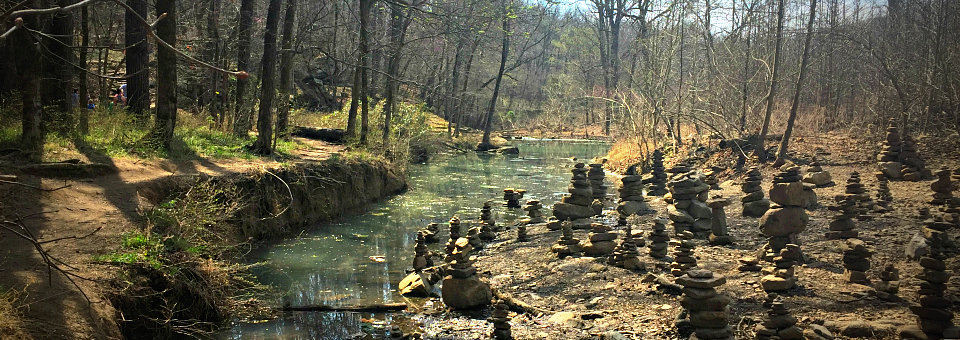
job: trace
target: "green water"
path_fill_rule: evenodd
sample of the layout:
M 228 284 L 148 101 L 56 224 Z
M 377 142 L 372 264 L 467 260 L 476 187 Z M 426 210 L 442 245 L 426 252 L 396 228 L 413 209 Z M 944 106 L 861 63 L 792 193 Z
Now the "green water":
M 464 154 L 435 157 L 429 164 L 411 166 L 408 172 L 410 190 L 370 208 L 366 213 L 318 227 L 317 231 L 270 246 L 253 255 L 254 259 L 268 263 L 257 272 L 260 281 L 285 289 L 290 305 L 351 305 L 409 301 L 397 293 L 397 284 L 411 266 L 417 231 L 432 222 L 442 223 L 441 240 L 447 239 L 446 222 L 455 214 L 465 221 L 478 219 L 480 206 L 487 200 L 495 201 L 494 217 L 498 223 L 509 223 L 522 217 L 522 210 L 502 207 L 502 189 L 508 187 L 528 190 L 524 200 L 540 199 L 547 208 L 559 200 L 566 190 L 574 157 L 588 163 L 590 158 L 605 155 L 610 144 L 590 141 L 524 140 L 513 142 L 520 150 L 520 156 Z M 360 332 L 384 334 L 381 330 L 397 319 L 395 315 L 375 315 L 367 313 L 317 313 L 296 312 L 285 314 L 278 319 L 260 323 L 235 322 L 232 328 L 221 336 L 225 339 L 347 339 Z M 430 245 L 431 249 L 443 252 L 441 243 Z

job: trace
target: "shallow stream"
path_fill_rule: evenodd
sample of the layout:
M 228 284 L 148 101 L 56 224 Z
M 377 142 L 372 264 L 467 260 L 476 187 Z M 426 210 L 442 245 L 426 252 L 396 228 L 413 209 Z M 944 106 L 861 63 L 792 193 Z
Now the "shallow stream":
M 520 156 L 464 154 L 438 156 L 425 165 L 412 165 L 408 171 L 410 190 L 373 206 L 364 214 L 343 219 L 317 228 L 312 232 L 266 247 L 251 255 L 253 259 L 267 262 L 256 274 L 262 283 L 272 284 L 286 291 L 286 301 L 293 305 L 339 305 L 346 306 L 395 302 L 411 302 L 397 293 L 397 284 L 411 265 L 417 230 L 432 222 L 441 223 L 441 240 L 447 237 L 446 222 L 456 214 L 465 222 L 478 219 L 480 207 L 487 199 L 495 202 L 494 217 L 499 224 L 509 224 L 522 216 L 522 210 L 503 208 L 502 189 L 509 187 L 528 190 L 522 202 L 531 199 L 540 199 L 546 208 L 557 202 L 566 191 L 574 158 L 588 162 L 591 158 L 604 155 L 610 146 L 603 142 L 568 140 L 520 140 L 512 143 L 520 148 Z M 349 339 L 358 333 L 383 334 L 396 319 L 393 314 L 322 312 L 292 312 L 270 321 L 257 323 L 237 321 L 218 338 L 225 339 Z M 442 243 L 430 245 L 431 249 L 442 253 Z

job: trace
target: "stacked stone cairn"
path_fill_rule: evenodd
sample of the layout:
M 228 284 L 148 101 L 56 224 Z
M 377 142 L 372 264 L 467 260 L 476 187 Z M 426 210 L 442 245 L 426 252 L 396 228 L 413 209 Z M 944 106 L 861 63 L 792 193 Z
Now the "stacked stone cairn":
M 481 227 L 474 226 L 468 229 L 467 236 L 466 238 L 471 246 L 478 249 L 484 247 L 484 241 L 480 238 L 481 231 Z
M 511 332 L 509 313 L 506 305 L 502 302 L 498 302 L 494 305 L 494 309 L 491 314 L 490 320 L 493 324 L 494 328 L 492 335 L 493 339 L 500 340 L 509 340 L 513 339 Z
M 658 149 L 652 153 L 652 159 L 651 174 L 650 174 L 642 179 L 642 184 L 647 185 L 647 195 L 652 196 L 664 196 L 667 192 L 666 188 L 667 176 L 663 163 L 663 153 Z
M 563 197 L 561 202 L 554 204 L 553 209 L 553 213 L 560 221 L 570 221 L 583 219 L 587 219 L 595 215 L 595 212 L 591 205 L 593 201 L 593 194 L 591 184 L 587 177 L 588 171 L 583 163 L 577 163 L 571 171 L 573 174 L 571 181 L 571 185 L 567 187 L 570 194 Z M 577 224 L 588 228 L 589 222 L 582 222 Z
M 605 172 L 601 163 L 593 163 L 589 165 L 590 168 L 587 174 L 587 177 L 590 182 L 592 189 L 592 198 L 597 199 L 603 201 L 606 197 L 607 187 L 604 183 L 605 177 Z
M 856 225 L 853 219 L 859 215 L 859 210 L 857 207 L 856 201 L 852 195 L 846 194 L 842 194 L 835 197 L 836 204 L 828 207 L 828 210 L 838 213 L 832 217 L 829 226 L 829 230 L 826 234 L 826 238 L 831 240 L 852 238 L 856 238 L 860 235 L 856 229 Z
M 878 176 L 878 183 L 876 199 L 876 207 L 874 211 L 880 213 L 884 213 L 888 212 L 892 210 L 891 204 L 893 199 L 888 185 L 888 181 L 886 176 Z
M 864 188 L 861 182 L 860 176 L 858 172 L 855 171 L 850 174 L 850 177 L 847 181 L 845 190 L 846 194 L 851 195 L 856 200 L 859 213 L 856 219 L 863 221 L 871 220 L 873 218 L 867 213 L 874 209 L 874 203 L 870 197 L 869 193 Z
M 739 271 L 744 272 L 758 272 L 762 270 L 762 266 L 759 265 L 760 261 L 757 257 L 751 256 L 746 256 L 739 259 L 740 265 L 738 268 Z
M 747 217 L 758 218 L 764 215 L 770 209 L 770 201 L 764 198 L 764 193 L 761 186 L 762 182 L 762 174 L 758 168 L 754 166 L 747 171 L 745 180 L 741 185 L 744 195 L 741 199 L 743 206 L 742 216 Z
M 835 184 L 829 171 L 823 170 L 819 163 L 817 161 L 813 161 L 808 169 L 802 180 L 802 182 L 811 184 L 819 188 L 829 186 Z
M 761 286 L 766 291 L 785 291 L 795 286 L 797 280 L 794 267 L 800 263 L 802 256 L 799 245 L 793 244 L 787 244 L 780 252 L 778 256 L 773 259 L 774 267 L 770 268 L 764 268 L 763 272 L 768 274 L 761 278 Z
M 533 224 L 544 223 L 545 221 L 543 213 L 540 211 L 543 207 L 539 200 L 529 200 L 524 207 L 523 210 L 527 212 L 527 216 L 528 218 L 525 222 L 525 224 Z
M 486 201 L 481 209 L 480 220 L 480 230 L 479 237 L 483 240 L 489 241 L 496 238 L 496 221 L 493 219 L 491 210 L 492 208 L 491 202 Z
M 415 248 L 415 255 L 412 266 L 415 272 L 420 272 L 427 267 L 434 266 L 428 249 L 426 245 L 425 235 L 422 231 L 417 233 L 417 242 Z
M 899 154 L 899 160 L 902 164 L 901 174 L 901 178 L 906 181 L 919 181 L 925 178 L 929 170 L 925 168 L 925 163 L 920 154 L 916 143 L 908 133 L 904 132 L 901 150 Z
M 460 234 L 461 232 L 461 222 L 458 216 L 453 216 L 449 221 L 449 231 L 450 237 L 448 241 L 445 245 L 445 256 L 444 261 L 448 263 L 452 261 L 452 253 L 456 248 L 456 244 L 457 240 L 461 238 Z
M 587 242 L 583 244 L 581 248 L 585 255 L 595 257 L 611 255 L 616 247 L 615 241 L 617 237 L 616 233 L 611 232 L 612 228 L 602 223 L 591 223 L 591 231 Z
M 440 226 L 438 223 L 429 223 L 426 228 L 420 231 L 424 234 L 425 242 L 428 243 L 435 243 L 439 242 L 439 238 L 438 234 Z
M 704 182 L 709 186 L 711 190 L 720 190 L 719 184 L 719 180 L 716 175 L 719 169 L 713 168 L 704 171 Z
M 424 231 L 420 231 L 417 235 L 417 243 L 415 247 L 415 257 L 413 261 L 413 272 L 409 274 L 399 282 L 398 289 L 402 296 L 410 296 L 425 297 L 430 295 L 433 290 L 433 282 L 431 282 L 431 274 L 424 273 L 424 269 L 433 266 L 432 256 L 426 246 Z
M 625 227 L 627 217 L 634 214 L 640 214 L 652 211 L 645 201 L 643 191 L 642 177 L 637 171 L 636 165 L 628 168 L 625 175 L 621 180 L 622 184 L 619 190 L 620 201 L 616 209 L 619 216 L 618 224 Z
M 646 265 L 639 258 L 638 246 L 642 247 L 646 244 L 642 238 L 634 239 L 632 232 L 632 228 L 628 227 L 625 235 L 623 239 L 608 259 L 608 264 L 623 268 L 630 270 L 641 270 L 646 268 Z
M 684 275 L 691 269 L 697 267 L 697 261 L 694 255 L 695 244 L 693 242 L 694 235 L 689 231 L 684 231 L 677 234 L 678 239 L 670 242 L 674 246 L 673 261 L 670 265 L 672 275 L 676 277 Z
M 942 168 L 934 173 L 938 180 L 931 183 L 930 187 L 933 192 L 930 204 L 938 206 L 947 206 L 954 205 L 953 186 L 950 171 L 946 168 Z
M 880 281 L 874 285 L 876 291 L 877 297 L 883 300 L 896 302 L 900 300 L 898 296 L 900 284 L 899 270 L 891 264 L 889 264 L 880 272 L 879 277 Z
M 773 185 L 769 192 L 770 200 L 776 204 L 761 217 L 759 223 L 762 234 L 770 238 L 764 248 L 765 254 L 764 259 L 775 261 L 775 267 L 766 271 L 770 273 L 761 279 L 761 284 L 766 291 L 775 291 L 786 290 L 794 286 L 796 279 L 794 275 L 794 266 L 798 264 L 802 257 L 800 252 L 798 234 L 805 230 L 809 218 L 803 207 L 808 199 L 804 194 L 804 188 L 798 166 L 788 162 L 780 168 L 773 181 Z
M 667 220 L 662 218 L 654 219 L 654 225 L 651 232 L 647 237 L 649 241 L 648 247 L 649 251 L 648 253 L 652 258 L 659 259 L 665 258 L 667 254 L 670 237 L 666 229 Z
M 901 329 L 900 339 L 944 339 L 944 331 L 953 326 L 952 320 L 954 315 L 951 309 L 953 304 L 951 300 L 944 297 L 948 282 L 953 273 L 946 271 L 943 254 L 937 251 L 932 251 L 931 253 L 920 258 L 919 264 L 924 269 L 916 277 L 921 280 L 918 303 L 909 307 L 910 311 L 917 316 L 917 324 Z
M 522 189 L 506 188 L 503 191 L 503 199 L 506 201 L 505 206 L 508 208 L 521 208 L 520 201 L 523 197 L 526 191 Z
M 880 173 L 889 178 L 894 179 L 899 179 L 902 175 L 901 173 L 903 165 L 900 161 L 900 152 L 902 147 L 902 143 L 895 119 L 891 118 L 888 122 L 888 126 L 886 129 L 886 137 L 881 152 L 877 155 L 878 167 Z
M 441 296 L 444 303 L 452 309 L 465 309 L 489 305 L 492 298 L 492 291 L 489 285 L 479 280 L 476 275 L 477 269 L 473 265 L 474 261 L 470 258 L 470 254 L 473 249 L 468 240 L 460 237 L 455 243 L 455 248 L 451 254 L 450 268 L 446 271 L 447 275 L 443 280 L 441 291 Z
M 517 241 L 520 242 L 526 242 L 530 241 L 529 237 L 527 233 L 527 228 L 525 224 L 522 223 L 517 225 Z
M 870 281 L 866 273 L 870 268 L 871 265 L 869 259 L 873 254 L 864 241 L 856 238 L 848 238 L 842 248 L 843 255 L 842 258 L 844 268 L 844 280 L 847 282 L 865 285 L 869 285 Z
M 679 234 L 684 231 L 691 231 L 704 237 L 708 236 L 711 231 L 711 224 L 712 210 L 706 204 L 710 187 L 704 181 L 704 177 L 700 172 L 691 171 L 676 175 L 668 183 L 669 193 L 665 198 L 666 203 L 673 203 L 668 206 L 668 214 L 673 223 L 675 233 Z
M 716 291 L 716 287 L 723 285 L 727 281 L 723 275 L 715 274 L 708 270 L 693 269 L 689 271 L 684 275 L 677 278 L 675 282 L 683 287 L 682 292 L 681 305 L 689 316 L 689 323 L 694 329 L 694 334 L 689 339 L 701 340 L 714 339 L 733 340 L 733 329 L 728 325 L 727 320 L 729 316 L 729 305 L 731 298 Z
M 558 241 L 557 244 L 552 247 L 552 252 L 562 259 L 569 256 L 579 256 L 581 252 L 580 241 L 574 237 L 573 228 L 572 229 L 573 224 L 569 221 L 564 221 L 562 224 L 562 235 Z
M 715 198 L 707 201 L 707 205 L 711 208 L 712 212 L 711 221 L 711 229 L 712 231 L 709 237 L 709 243 L 712 245 L 728 245 L 733 243 L 733 239 L 729 235 L 726 214 L 723 208 L 731 204 L 729 200 L 722 198 Z
M 761 323 L 755 327 L 756 335 L 755 340 L 770 340 L 774 339 L 785 340 L 800 340 L 804 339 L 803 332 L 796 326 L 797 322 L 796 318 L 791 316 L 782 299 L 777 293 L 769 293 L 763 304 L 768 310 Z

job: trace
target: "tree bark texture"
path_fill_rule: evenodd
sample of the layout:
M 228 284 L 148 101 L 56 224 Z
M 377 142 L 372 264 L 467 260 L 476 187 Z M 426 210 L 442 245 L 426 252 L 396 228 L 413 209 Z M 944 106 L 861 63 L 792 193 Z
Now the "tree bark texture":
M 505 12 L 502 21 L 503 38 L 500 64 L 490 104 L 487 111 L 483 137 L 478 149 L 482 150 L 492 148 L 493 146 L 491 142 L 492 118 L 495 110 L 500 88 L 508 57 L 509 47 L 509 38 L 510 34 L 509 27 L 509 19 Z
M 239 16 L 237 42 L 238 56 L 237 69 L 250 72 L 250 50 L 255 0 L 241 0 L 241 4 Z M 245 137 L 251 127 L 251 109 L 243 103 L 250 101 L 246 98 L 246 89 L 250 79 L 237 79 L 235 95 L 235 109 L 234 126 L 233 130 L 235 135 L 241 137 Z
M 810 0 L 810 9 L 808 25 L 801 59 L 801 63 L 795 91 L 786 128 L 777 151 L 777 158 L 775 162 L 775 166 L 784 164 L 789 142 L 798 112 L 798 108 L 804 81 L 807 71 L 809 59 L 809 51 L 815 20 L 816 6 L 817 0 Z
M 166 48 L 158 48 L 157 53 L 157 95 L 156 116 L 154 128 L 154 136 L 159 139 L 165 149 L 170 150 L 174 138 L 177 116 L 178 87 L 177 56 L 175 52 Z M 164 12 L 167 16 L 156 24 L 157 37 L 176 48 L 177 38 L 177 0 L 163 0 L 156 3 L 156 13 L 159 18 Z
M 288 127 L 289 113 L 291 109 L 291 103 L 290 98 L 292 92 L 293 46 L 294 24 L 296 16 L 297 0 L 288 0 L 287 3 L 283 29 L 283 33 L 280 66 L 280 78 L 279 82 L 280 90 L 280 97 L 278 105 L 278 111 L 276 129 L 277 139 L 288 137 Z
M 126 61 L 127 93 L 127 108 L 140 122 L 145 124 L 149 118 L 150 96 L 149 81 L 150 77 L 149 64 L 149 43 L 145 29 L 141 22 L 137 19 L 137 15 L 145 19 L 147 18 L 148 6 L 146 0 L 127 0 L 127 4 L 136 12 L 125 11 L 125 28 Z
M 781 60 L 783 37 L 783 27 L 785 4 L 785 0 L 778 0 L 777 24 L 776 37 L 776 43 L 770 87 L 766 100 L 766 105 L 765 116 L 757 142 L 755 146 L 755 154 L 759 162 L 766 162 L 766 156 L 764 146 L 764 142 L 769 126 L 774 105 L 778 82 L 778 76 Z
M 276 96 L 276 69 L 278 49 L 277 44 L 277 36 L 281 9 L 283 0 L 270 0 L 267 13 L 266 28 L 264 35 L 264 52 L 261 67 L 261 92 L 257 126 L 258 131 L 257 138 L 253 146 L 253 152 L 260 155 L 272 155 L 272 116 L 273 102 Z

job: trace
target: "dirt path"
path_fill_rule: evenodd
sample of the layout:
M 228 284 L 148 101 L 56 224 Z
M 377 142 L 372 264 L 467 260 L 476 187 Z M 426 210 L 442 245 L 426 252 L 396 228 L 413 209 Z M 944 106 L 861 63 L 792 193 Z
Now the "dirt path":
M 64 275 L 55 271 L 48 275 L 47 266 L 32 244 L 6 231 L 0 231 L 0 292 L 11 291 L 24 316 L 24 324 L 28 333 L 35 339 L 121 339 L 114 311 L 101 293 L 105 286 L 104 280 L 112 278 L 116 268 L 92 263 L 94 256 L 110 253 L 118 248 L 122 234 L 141 227 L 139 187 L 144 184 L 167 176 L 196 174 L 223 175 L 279 166 L 278 161 L 261 159 L 198 159 L 179 161 L 111 158 L 100 155 L 64 152 L 62 158 L 110 164 L 117 169 L 116 173 L 100 177 L 80 179 L 53 179 L 17 173 L 9 163 L 0 168 L 0 173 L 18 175 L 17 182 L 47 189 L 65 188 L 53 191 L 44 191 L 13 184 L 0 184 L 0 213 L 4 220 L 15 221 L 20 217 L 29 232 L 39 240 L 49 255 L 64 263 L 60 266 L 77 276 L 72 277 L 87 297 Z M 284 162 L 306 162 L 321 161 L 341 151 L 342 147 L 309 140 L 299 140 L 304 147 L 294 152 L 293 157 Z

